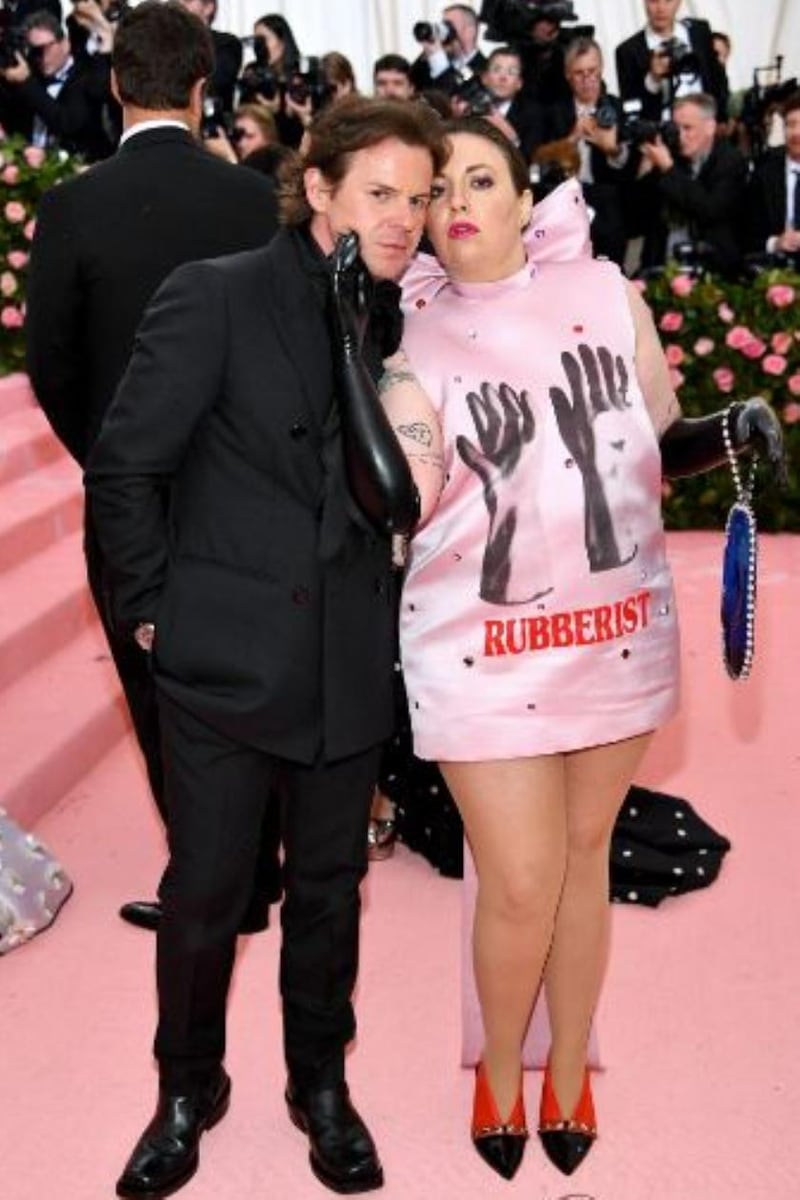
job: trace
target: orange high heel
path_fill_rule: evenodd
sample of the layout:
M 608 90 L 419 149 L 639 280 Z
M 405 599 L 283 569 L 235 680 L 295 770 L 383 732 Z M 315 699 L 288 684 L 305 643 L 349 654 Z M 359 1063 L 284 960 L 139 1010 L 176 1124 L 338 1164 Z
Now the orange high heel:
M 507 1121 L 503 1122 L 500 1118 L 483 1062 L 477 1066 L 471 1133 L 473 1144 L 485 1162 L 506 1179 L 512 1179 L 520 1165 L 528 1135 L 522 1086 L 522 1072 L 516 1100 Z
M 597 1136 L 596 1121 L 588 1069 L 585 1070 L 581 1094 L 571 1118 L 565 1119 L 562 1114 L 553 1087 L 549 1062 L 545 1071 L 541 1097 L 538 1133 L 546 1154 L 552 1163 L 564 1174 L 571 1175 L 585 1158 Z

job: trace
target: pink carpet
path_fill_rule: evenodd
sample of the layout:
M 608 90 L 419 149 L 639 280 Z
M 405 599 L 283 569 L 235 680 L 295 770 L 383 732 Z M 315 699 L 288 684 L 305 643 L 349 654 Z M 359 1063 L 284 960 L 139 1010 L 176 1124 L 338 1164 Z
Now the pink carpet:
M 763 538 L 756 668 L 752 681 L 731 685 L 720 667 L 716 611 L 721 539 L 717 535 L 690 534 L 671 537 L 684 632 L 685 693 L 682 716 L 659 736 L 639 781 L 687 795 L 735 844 L 717 884 L 707 891 L 667 902 L 657 911 L 615 908 L 614 955 L 598 1023 L 604 1070 L 594 1085 L 602 1135 L 590 1159 L 571 1181 L 557 1174 L 534 1140 L 512 1185 L 493 1177 L 467 1141 L 472 1079 L 459 1064 L 459 884 L 436 876 L 423 860 L 400 848 L 394 859 L 374 866 L 367 881 L 358 1004 L 361 1032 L 349 1069 L 353 1091 L 381 1146 L 389 1199 L 429 1200 L 516 1195 L 542 1200 L 761 1200 L 800 1195 L 795 1164 L 800 1040 L 800 941 L 795 930 L 800 901 L 797 716 L 800 651 L 797 623 L 800 538 Z M 0 1009 L 3 1025 L 0 1193 L 5 1200 L 104 1200 L 153 1106 L 156 1080 L 148 1054 L 154 1019 L 153 938 L 120 923 L 115 910 L 126 899 L 152 896 L 163 861 L 162 835 L 146 797 L 143 773 L 129 741 L 123 741 L 94 766 L 38 824 L 39 834 L 62 859 L 77 887 L 53 929 L 0 961 Z M 235 1083 L 230 1116 L 203 1141 L 201 1174 L 180 1194 L 190 1200 L 309 1200 L 329 1194 L 309 1175 L 304 1141 L 284 1115 L 276 984 L 278 935 L 273 931 L 242 941 L 230 1008 L 228 1065 Z M 79 698 L 50 672 L 47 711 L 68 721 Z M 4 776 L 17 772 L 19 749 L 5 724 L 0 759 Z M 535 1119 L 540 1075 L 528 1074 L 528 1115 Z M 88 688 L 108 688 L 107 664 L 101 664 Z

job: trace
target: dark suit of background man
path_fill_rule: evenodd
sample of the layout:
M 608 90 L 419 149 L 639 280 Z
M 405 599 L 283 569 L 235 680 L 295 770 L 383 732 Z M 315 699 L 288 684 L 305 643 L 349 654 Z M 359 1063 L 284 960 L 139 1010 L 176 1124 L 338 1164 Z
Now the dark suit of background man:
M 641 116 L 658 121 L 667 116 L 675 98 L 701 91 L 714 96 L 720 121 L 726 121 L 729 89 L 725 68 L 714 51 L 711 28 L 707 21 L 696 19 L 676 20 L 682 0 L 644 0 L 648 21 L 646 27 L 616 47 L 616 62 L 619 88 L 622 101 L 639 100 L 642 106 Z M 660 48 L 674 38 L 680 45 L 677 57 L 662 53 Z M 681 64 L 681 54 L 686 56 Z
M 180 263 L 264 245 L 278 227 L 273 185 L 253 171 L 242 171 L 211 156 L 196 139 L 202 88 L 212 64 L 211 36 L 199 20 L 180 7 L 146 5 L 123 15 L 114 47 L 114 71 L 124 107 L 125 140 L 115 157 L 47 193 L 41 204 L 32 252 L 28 298 L 27 365 L 36 395 L 55 431 L 74 458 L 83 466 L 129 357 L 143 309 L 167 274 Z M 88 505 L 84 531 L 89 584 L 114 656 L 159 811 L 166 820 L 157 708 L 148 658 L 127 636 L 121 636 L 110 621 L 104 562 Z M 152 905 L 135 903 L 122 909 L 127 918 L 151 927 L 159 912 Z M 254 908 L 250 924 L 263 925 L 262 917 Z M 274 881 L 263 880 L 264 891 L 274 890 Z
M 312 1169 L 333 1191 L 367 1191 L 382 1184 L 382 1173 L 372 1139 L 348 1099 L 343 1052 L 355 1029 L 351 996 L 358 968 L 359 885 L 367 866 L 367 826 L 381 743 L 391 731 L 394 630 L 390 542 L 366 528 L 349 501 L 342 462 L 349 445 L 338 428 L 343 405 L 336 341 L 329 333 L 330 270 L 327 258 L 339 233 L 356 231 L 367 268 L 378 280 L 399 277 L 419 242 L 439 146 L 438 124 L 425 106 L 353 98 L 324 109 L 312 127 L 308 156 L 296 166 L 287 223 L 266 249 L 181 267 L 160 288 L 141 325 L 131 361 L 87 463 L 87 485 L 101 542 L 112 568 L 117 616 L 152 653 L 164 743 L 171 855 L 158 934 L 159 1023 L 155 1046 L 162 1087 L 159 1106 L 117 1185 L 120 1196 L 164 1196 L 194 1173 L 199 1135 L 225 1113 L 230 1083 L 224 1071 L 225 1009 L 238 923 L 248 900 L 267 794 L 277 773 L 284 779 L 284 898 L 280 980 L 290 1116 L 310 1136 Z M 364 357 L 378 371 L 387 346 L 377 347 L 368 334 Z M 169 513 L 165 512 L 160 489 L 171 481 Z
M 785 146 L 768 151 L 757 164 L 750 183 L 747 209 L 751 219 L 750 248 L 759 254 L 781 254 L 795 257 L 795 261 L 800 263 L 800 90 L 792 94 L 783 106 L 785 133 Z

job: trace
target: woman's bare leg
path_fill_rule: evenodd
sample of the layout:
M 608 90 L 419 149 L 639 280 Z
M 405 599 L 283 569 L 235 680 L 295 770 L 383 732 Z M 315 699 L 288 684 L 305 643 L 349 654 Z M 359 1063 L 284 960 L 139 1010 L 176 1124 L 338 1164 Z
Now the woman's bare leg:
M 616 816 L 652 735 L 648 735 L 565 755 L 567 842 L 566 876 L 556 917 L 552 946 L 545 971 L 545 985 L 552 1031 L 551 1066 L 554 1087 L 564 1118 L 571 1116 L 580 1095 L 591 1021 L 598 1001 L 607 960 L 610 932 L 609 871 L 610 840 Z
M 522 1044 L 552 938 L 556 910 L 564 879 L 566 853 L 565 764 L 563 755 L 476 763 L 441 763 L 442 774 L 462 815 L 475 860 L 478 884 L 473 941 L 475 975 L 485 1031 L 484 1061 L 501 1119 L 510 1113 L 518 1090 Z

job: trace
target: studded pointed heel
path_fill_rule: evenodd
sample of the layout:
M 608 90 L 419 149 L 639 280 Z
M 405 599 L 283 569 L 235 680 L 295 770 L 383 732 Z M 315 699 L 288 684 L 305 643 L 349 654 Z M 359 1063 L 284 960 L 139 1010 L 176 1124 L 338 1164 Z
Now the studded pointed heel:
M 564 1174 L 571 1175 L 584 1160 L 597 1136 L 596 1120 L 591 1089 L 589 1071 L 585 1071 L 581 1094 L 572 1116 L 568 1120 L 563 1117 L 553 1087 L 549 1064 L 545 1072 L 541 1098 L 538 1134 L 548 1158 Z
M 476 1075 L 471 1135 L 474 1146 L 484 1161 L 506 1180 L 512 1179 L 520 1165 L 528 1136 L 522 1087 L 522 1073 L 516 1099 L 510 1114 L 505 1122 L 500 1118 L 484 1066 L 481 1061 L 476 1070 Z

